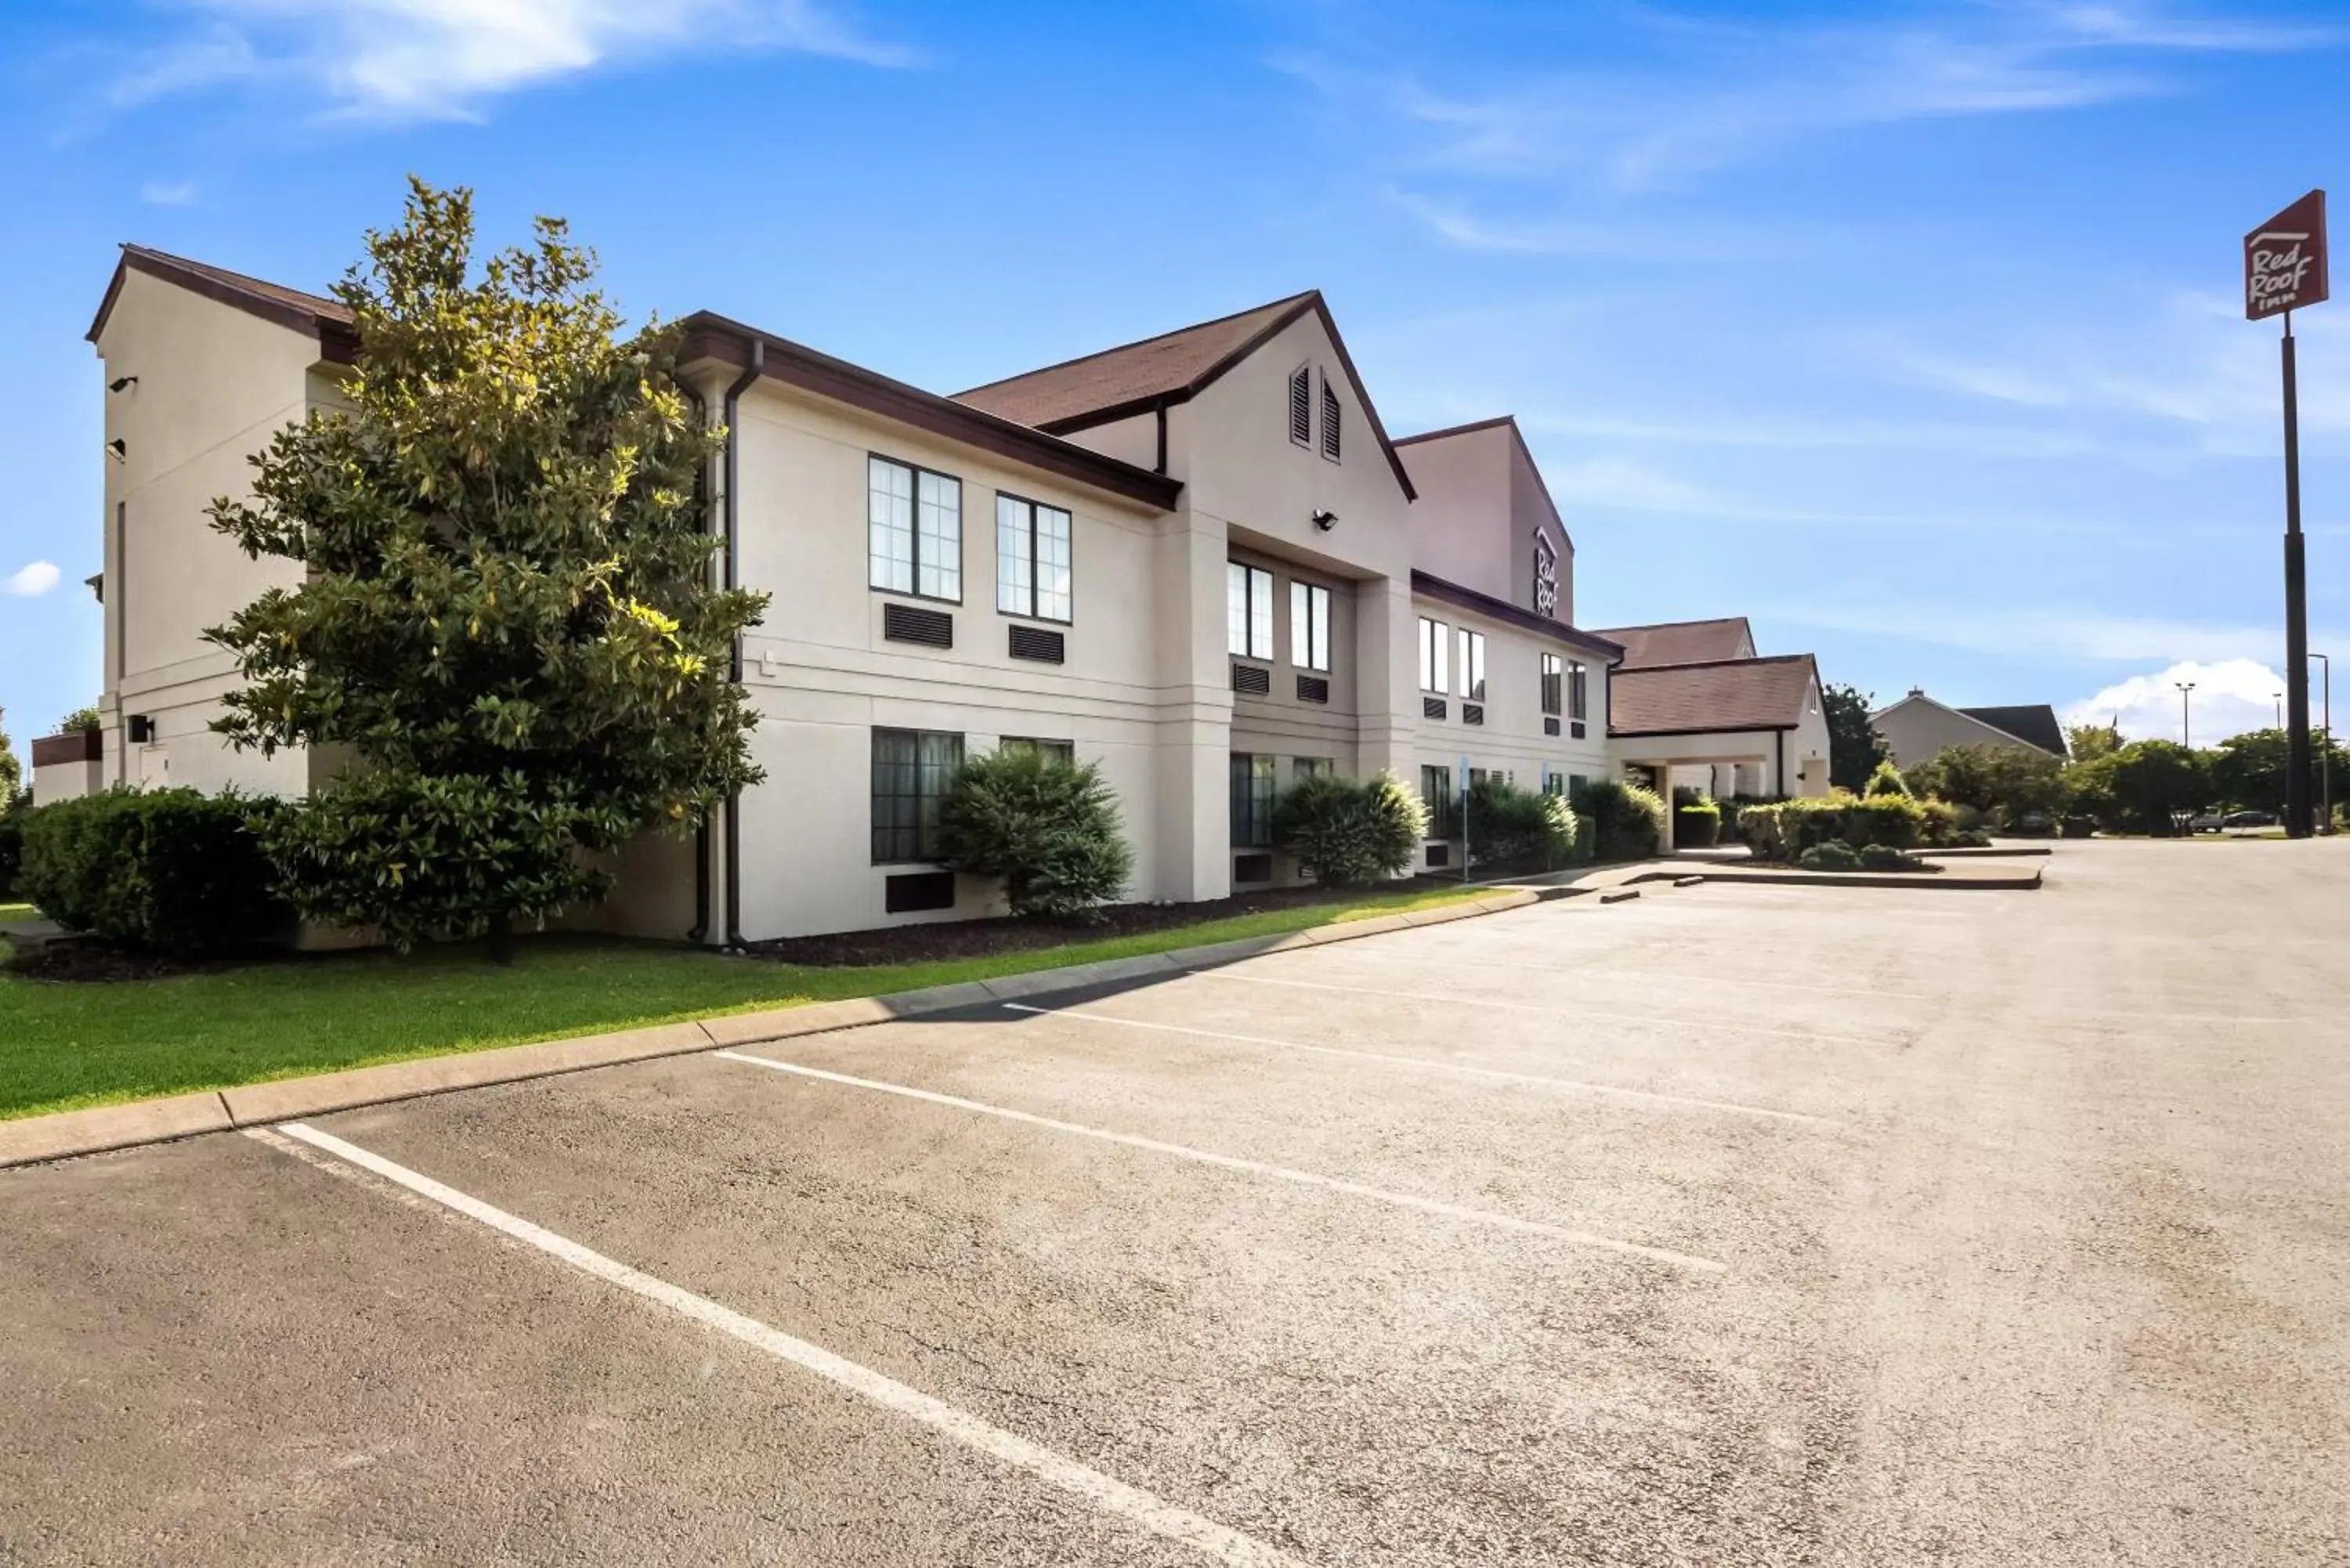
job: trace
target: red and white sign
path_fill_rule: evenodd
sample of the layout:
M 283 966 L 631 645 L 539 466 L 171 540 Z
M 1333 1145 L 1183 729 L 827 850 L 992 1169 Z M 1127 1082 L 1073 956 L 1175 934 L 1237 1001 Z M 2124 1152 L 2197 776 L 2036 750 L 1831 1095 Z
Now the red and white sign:
M 2312 192 L 2245 236 L 2245 306 L 2248 319 L 2256 320 L 2324 301 L 2328 296 L 2324 191 Z

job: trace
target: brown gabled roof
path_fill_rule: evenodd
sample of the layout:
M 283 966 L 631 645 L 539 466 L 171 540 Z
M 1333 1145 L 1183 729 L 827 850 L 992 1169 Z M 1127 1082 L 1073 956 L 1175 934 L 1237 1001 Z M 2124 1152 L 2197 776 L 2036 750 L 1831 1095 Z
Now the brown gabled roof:
M 357 348 L 351 334 L 352 312 L 339 301 L 139 245 L 125 244 L 111 280 L 85 337 L 94 343 L 103 329 L 128 273 L 134 270 L 168 281 L 211 299 L 317 338 L 332 358 L 348 359 Z
M 1265 305 L 955 393 L 954 401 L 1052 434 L 1066 434 L 1190 400 L 1309 311 L 1318 316 L 1383 453 L 1407 499 L 1417 494 L 1318 289 L 1308 291 Z
M 1962 708 L 1956 710 L 1969 717 L 1994 727 L 2026 743 L 2062 758 L 2070 754 L 2066 734 L 2051 704 L 2026 704 Z
M 1743 616 L 1701 620 L 1655 624 L 1604 629 L 1596 634 L 1623 645 L 1626 650 L 1624 669 L 1630 670 L 1738 659 L 1741 648 L 1752 646 L 1751 628 Z
M 1437 599 L 1574 646 L 1615 664 L 1623 652 L 1619 646 L 1603 637 L 1415 568 L 1410 576 L 1413 594 Z
M 1808 691 L 1817 677 L 1813 656 L 1807 653 L 1752 659 L 1715 660 L 1645 668 L 1620 667 L 1609 680 L 1609 732 L 1616 735 L 1646 735 L 1795 729 L 1804 719 Z

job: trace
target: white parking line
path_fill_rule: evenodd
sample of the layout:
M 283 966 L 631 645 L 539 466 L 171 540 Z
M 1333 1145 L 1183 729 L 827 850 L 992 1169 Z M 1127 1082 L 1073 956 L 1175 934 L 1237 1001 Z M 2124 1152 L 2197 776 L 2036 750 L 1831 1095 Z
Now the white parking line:
M 1107 1130 L 898 1084 L 868 1079 L 731 1050 L 719 1050 L 716 1057 L 817 1081 L 883 1093 L 1250 1174 L 1337 1192 L 1456 1220 L 1542 1236 L 1576 1245 L 1633 1255 L 1700 1272 L 1722 1272 L 1724 1263 L 1690 1254 L 1388 1189 L 1340 1179 L 1120 1132 Z
M 304 1123 L 293 1122 L 273 1129 L 474 1220 L 580 1271 L 644 1298 L 931 1428 L 952 1440 L 1035 1476 L 1147 1531 L 1190 1545 L 1219 1563 L 1241 1568 L 1298 1568 L 1298 1558 L 1043 1448 L 857 1363 L 641 1272 Z
M 1585 1019 L 1684 1029 L 1705 1029 L 1879 1047 L 1889 1044 L 1884 1039 L 1835 1034 L 1800 1028 L 1785 1028 L 1721 1021 L 1694 1020 L 1593 1010 L 1571 1002 L 1547 1004 L 1527 1003 L 1448 993 L 1432 993 L 1241 974 L 1223 969 L 1189 971 L 1194 977 L 1239 982 L 1411 1000 L 1536 1013 L 1565 1021 Z
M 1476 1065 L 1124 1018 L 1071 1008 L 1048 1008 L 1019 1003 L 1004 1003 L 1009 1011 L 1080 1020 L 1127 1028 L 1159 1031 L 1470 1076 L 1515 1084 L 1822 1126 L 1834 1125 L 1828 1118 L 1735 1103 L 1611 1085 L 1587 1080 L 1570 1079 Z
M 1757 987 L 1871 999 L 1932 1000 L 1929 993 L 1650 970 L 1619 968 L 1610 965 L 1581 971 L 1577 978 L 1600 982 L 1625 981 L 1706 985 Z M 1451 967 L 1523 972 L 1525 965 L 1486 960 L 1462 959 L 1447 955 L 1444 962 Z

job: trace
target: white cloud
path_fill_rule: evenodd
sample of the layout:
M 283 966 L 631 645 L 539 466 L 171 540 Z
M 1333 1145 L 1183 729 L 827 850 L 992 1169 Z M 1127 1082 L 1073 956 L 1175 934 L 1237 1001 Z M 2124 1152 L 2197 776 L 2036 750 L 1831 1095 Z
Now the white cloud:
M 2181 739 L 2183 732 L 2202 747 L 2247 731 L 2276 726 L 2279 700 L 2285 690 L 2284 679 L 2264 663 L 2247 658 L 2216 662 L 2179 661 L 2154 673 L 2136 675 L 2063 707 L 2065 724 L 2116 724 L 2126 739 Z M 2178 687 L 2190 682 L 2194 689 L 2183 695 Z
M 392 120 L 478 119 L 484 101 L 504 93 L 598 68 L 626 66 L 688 49 L 779 49 L 891 67 L 914 63 L 908 49 L 868 39 L 812 0 L 183 0 L 208 17 L 205 30 L 164 47 L 116 81 L 109 96 L 120 107 L 234 83 L 280 79 L 307 82 L 347 118 Z
M 5 579 L 0 586 L 8 595 L 25 597 L 39 597 L 47 593 L 56 587 L 60 579 L 60 569 L 53 563 L 44 560 L 37 560 L 27 565 Z
M 142 185 L 138 196 L 143 203 L 156 206 L 177 207 L 193 205 L 197 198 L 198 189 L 194 182 L 151 182 Z
M 1883 603 L 1868 607 L 1794 604 L 1772 606 L 1763 613 L 1795 623 L 1827 629 L 1924 642 L 1995 656 L 2129 662 L 2164 660 L 2229 666 L 2275 658 L 2283 637 L 2280 625 L 2214 625 L 2147 617 L 2117 616 L 2077 607 L 2007 609 Z M 2338 629 L 2313 628 L 2312 641 L 2321 647 L 2345 645 L 2350 639 Z

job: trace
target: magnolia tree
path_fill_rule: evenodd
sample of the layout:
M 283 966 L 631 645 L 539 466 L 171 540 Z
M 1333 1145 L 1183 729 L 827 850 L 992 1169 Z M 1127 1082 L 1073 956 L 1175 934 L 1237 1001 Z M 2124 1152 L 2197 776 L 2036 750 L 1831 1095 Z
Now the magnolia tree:
M 725 794 L 758 780 L 745 744 L 754 717 L 727 672 L 733 640 L 760 617 L 764 596 L 713 588 L 698 476 L 723 437 L 698 421 L 673 379 L 675 329 L 656 324 L 632 334 L 594 285 L 595 262 L 557 219 L 539 218 L 534 243 L 494 254 L 476 270 L 471 192 L 412 183 L 403 223 L 367 239 L 368 260 L 334 289 L 354 314 L 359 352 L 341 405 L 282 431 L 255 461 L 253 501 L 215 501 L 212 524 L 250 555 L 301 563 L 299 586 L 271 589 L 209 637 L 235 656 L 245 682 L 215 726 L 240 748 L 311 747 L 338 770 L 296 809 L 272 816 L 265 835 L 286 896 L 307 918 L 379 929 L 393 943 L 489 933 L 498 953 L 515 925 L 603 895 L 609 880 L 588 858 L 655 825 L 690 825 Z

